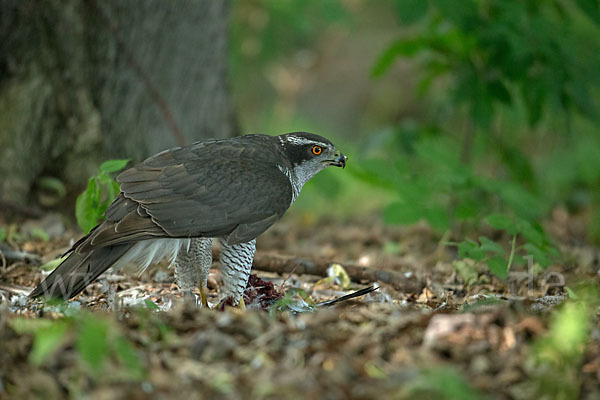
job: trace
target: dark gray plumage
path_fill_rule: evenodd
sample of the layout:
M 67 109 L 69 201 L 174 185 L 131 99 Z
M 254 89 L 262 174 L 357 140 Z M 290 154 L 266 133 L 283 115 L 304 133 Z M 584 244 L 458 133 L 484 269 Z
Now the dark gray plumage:
M 274 137 L 257 134 L 222 140 L 210 140 L 164 151 L 123 172 L 117 178 L 122 192 L 106 212 L 106 220 L 77 242 L 70 250 L 68 258 L 58 267 L 31 293 L 32 297 L 41 296 L 71 298 L 77 294 L 109 267 L 121 267 L 124 263 L 139 262 L 144 269 L 151 262 L 170 256 L 174 259 L 190 250 L 190 238 L 221 238 L 225 245 L 245 252 L 244 263 L 250 258 L 250 265 L 254 253 L 253 240 L 281 217 L 293 202 L 306 181 L 328 165 L 345 166 L 346 158 L 326 139 L 317 135 L 299 132 Z M 246 265 L 239 272 L 246 281 L 250 266 Z M 188 255 L 184 261 L 189 264 L 194 260 Z M 202 261 L 202 268 L 206 269 L 206 261 Z M 237 288 L 232 295 L 239 295 Z

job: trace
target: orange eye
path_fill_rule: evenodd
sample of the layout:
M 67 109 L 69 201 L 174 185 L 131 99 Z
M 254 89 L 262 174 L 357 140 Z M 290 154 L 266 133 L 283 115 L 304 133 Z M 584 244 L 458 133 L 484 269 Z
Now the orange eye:
M 323 149 L 319 146 L 316 145 L 312 147 L 312 153 L 315 155 L 317 155 L 321 154 L 322 150 Z

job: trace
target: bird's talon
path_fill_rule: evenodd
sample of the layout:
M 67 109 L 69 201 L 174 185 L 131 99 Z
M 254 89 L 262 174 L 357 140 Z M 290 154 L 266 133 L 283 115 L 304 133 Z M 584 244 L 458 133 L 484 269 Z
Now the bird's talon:
M 185 290 L 187 291 L 184 291 L 184 297 L 183 295 L 184 301 L 184 302 L 193 304 L 193 305 L 197 307 L 200 303 L 198 301 L 198 296 L 193 293 L 193 292 L 189 290 Z
M 227 297 L 222 298 L 217 304 L 214 309 L 218 310 L 219 311 L 225 311 L 226 308 L 229 308 L 237 310 L 244 311 L 246 310 L 245 301 L 244 303 L 243 295 L 237 305 L 233 306 L 233 301 L 231 297 L 227 296 Z

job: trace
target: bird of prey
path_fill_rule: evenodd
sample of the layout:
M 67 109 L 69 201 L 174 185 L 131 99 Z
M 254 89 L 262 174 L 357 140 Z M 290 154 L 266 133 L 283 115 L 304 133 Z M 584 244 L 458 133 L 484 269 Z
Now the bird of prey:
M 111 266 L 115 270 L 132 263 L 142 272 L 152 263 L 167 257 L 174 266 L 177 283 L 184 293 L 189 293 L 199 286 L 203 305 L 207 305 L 205 289 L 208 274 L 212 261 L 212 239 L 218 239 L 222 245 L 221 270 L 223 278 L 222 299 L 230 298 L 234 306 L 240 302 L 249 277 L 255 250 L 256 238 L 279 219 L 297 198 L 304 184 L 319 172 L 329 166 L 345 167 L 347 158 L 326 138 L 306 132 L 296 132 L 275 136 L 252 134 L 223 140 L 213 139 L 163 151 L 124 171 L 116 178 L 120 185 L 120 193 L 104 214 L 106 219 L 72 246 L 66 259 L 29 295 L 71 299 Z

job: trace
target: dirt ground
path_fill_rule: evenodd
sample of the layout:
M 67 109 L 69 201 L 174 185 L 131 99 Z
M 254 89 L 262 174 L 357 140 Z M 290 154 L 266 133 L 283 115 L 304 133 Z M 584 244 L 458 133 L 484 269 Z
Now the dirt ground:
M 285 218 L 257 240 L 257 257 L 265 266 L 253 269 L 257 277 L 248 288 L 247 311 L 229 308 L 222 311 L 205 309 L 184 301 L 174 282 L 173 271 L 164 265 L 151 266 L 144 274 L 107 274 L 67 305 L 52 305 L 27 300 L 26 295 L 44 276 L 40 266 L 66 251 L 78 233 L 64 228 L 59 219 L 19 222 L 4 241 L 0 275 L 0 398 L 86 398 L 95 399 L 156 398 L 293 399 L 482 398 L 505 399 L 569 398 L 600 399 L 600 328 L 595 307 L 576 360 L 552 360 L 552 351 L 547 352 L 552 326 L 569 296 L 568 289 L 584 281 L 598 284 L 600 249 L 586 244 L 580 222 L 556 212 L 547 227 L 563 251 L 561 262 L 534 276 L 524 271 L 513 272 L 505 282 L 491 275 L 485 266 L 472 265 L 468 259 L 458 268 L 456 248 L 444 246 L 440 240 L 460 240 L 451 233 L 442 237 L 421 224 L 410 227 L 383 226 L 376 216 L 355 221 L 340 222 L 298 218 Z M 330 306 L 318 304 L 375 284 L 380 287 L 374 292 Z M 216 260 L 209 279 L 209 302 L 214 305 L 219 298 L 220 277 Z M 329 269 L 330 277 L 296 273 L 298 265 L 337 265 Z M 396 273 L 375 275 L 388 283 L 369 281 L 360 267 Z M 267 266 L 277 256 L 287 256 L 286 262 Z M 46 237 L 33 228 L 38 224 L 48 233 Z M 11 226 L 10 221 L 0 218 L 1 226 Z

